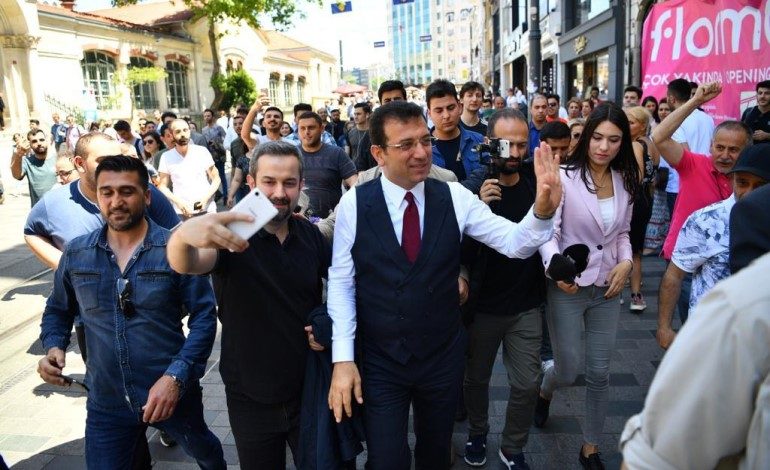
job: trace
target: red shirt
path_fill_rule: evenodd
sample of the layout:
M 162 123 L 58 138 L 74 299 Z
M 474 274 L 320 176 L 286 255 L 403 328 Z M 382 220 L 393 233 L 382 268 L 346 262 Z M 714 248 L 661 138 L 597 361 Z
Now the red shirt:
M 716 169 L 710 156 L 699 154 L 684 150 L 682 158 L 675 168 L 679 175 L 680 183 L 680 190 L 675 205 L 668 234 L 663 246 L 663 256 L 666 260 L 670 260 L 680 230 L 687 218 L 695 211 L 713 203 L 724 200 L 733 193 L 730 178 Z

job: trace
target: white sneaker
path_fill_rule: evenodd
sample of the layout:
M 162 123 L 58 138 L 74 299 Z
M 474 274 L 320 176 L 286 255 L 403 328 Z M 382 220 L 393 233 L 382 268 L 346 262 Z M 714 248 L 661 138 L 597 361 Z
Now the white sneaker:
M 552 359 L 545 361 L 544 360 L 541 364 L 541 369 L 544 375 L 549 369 L 550 369 L 554 367 L 554 361 L 555 360 Z

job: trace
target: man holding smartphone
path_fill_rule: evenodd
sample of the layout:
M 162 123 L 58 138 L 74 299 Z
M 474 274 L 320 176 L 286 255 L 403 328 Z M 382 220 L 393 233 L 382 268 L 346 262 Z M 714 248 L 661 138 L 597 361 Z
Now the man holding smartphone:
M 226 469 L 221 443 L 205 424 L 199 380 L 203 375 L 216 335 L 216 309 L 213 292 L 206 277 L 179 275 L 171 269 L 165 256 L 169 232 L 145 217 L 151 198 L 148 172 L 139 159 L 118 155 L 103 157 L 96 169 L 97 201 L 106 225 L 67 244 L 55 275 L 53 291 L 47 302 L 41 325 L 41 339 L 46 355 L 38 364 L 38 373 L 48 383 L 65 386 L 69 381 L 62 374 L 73 321 L 79 315 L 88 333 L 85 338 L 89 352 L 86 384 L 89 388 L 85 438 L 87 468 L 92 469 L 129 469 L 135 463 L 137 446 L 144 438 L 146 426 L 151 425 L 170 434 L 205 469 Z M 183 306 L 189 315 L 187 337 L 182 328 Z
M 170 265 L 177 273 L 212 274 L 222 328 L 220 371 L 224 383 L 229 417 L 242 469 L 285 469 L 286 443 L 295 451 L 299 436 L 300 400 L 309 341 L 314 349 L 319 348 L 306 328 L 308 313 L 322 302 L 322 278 L 326 277 L 331 258 L 331 247 L 318 230 L 304 218 L 292 216 L 303 186 L 303 164 L 297 147 L 287 142 L 265 142 L 258 147 L 251 158 L 247 181 L 252 191 L 256 189 L 270 200 L 279 213 L 261 230 L 246 241 L 227 227 L 233 222 L 255 222 L 250 216 L 237 212 L 209 214 L 186 221 L 171 236 L 167 252 Z
M 160 177 L 159 189 L 165 194 L 174 205 L 178 214 L 185 218 L 196 216 L 204 212 L 216 212 L 216 206 L 213 197 L 220 185 L 220 174 L 208 149 L 190 142 L 190 127 L 184 119 L 177 119 L 171 122 L 170 126 L 174 139 L 175 147 L 165 152 L 161 157 L 158 169 Z M 169 183 L 173 186 L 172 190 Z

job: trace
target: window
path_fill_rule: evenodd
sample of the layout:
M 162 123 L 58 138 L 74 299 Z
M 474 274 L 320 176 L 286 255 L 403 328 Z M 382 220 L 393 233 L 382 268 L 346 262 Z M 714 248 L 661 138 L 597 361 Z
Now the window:
M 511 31 L 515 30 L 519 26 L 521 22 L 520 15 L 520 11 L 521 7 L 518 0 L 514 0 L 511 7 L 512 16 L 511 17 Z
M 81 62 L 85 86 L 90 91 L 92 91 L 97 103 L 98 109 L 105 109 L 113 107 L 112 99 L 115 95 L 115 88 L 112 79 L 116 68 L 114 58 L 102 52 L 94 51 L 89 51 L 84 54 L 84 58 Z
M 298 102 L 304 102 L 305 78 L 300 77 L 297 82 L 297 98 Z
M 269 93 L 270 103 L 274 105 L 278 104 L 278 84 L 279 78 L 278 74 L 272 73 L 269 79 Z
M 290 105 L 294 104 L 294 101 L 292 95 L 293 81 L 293 77 L 289 75 L 284 78 L 283 89 L 283 97 L 285 105 Z
M 572 5 L 573 11 L 571 27 L 575 27 L 597 16 L 610 8 L 610 0 L 578 0 Z
M 170 108 L 189 108 L 189 100 L 187 76 L 187 67 L 180 62 L 172 61 L 166 61 L 166 71 L 168 75 L 166 80 L 167 90 L 167 101 Z
M 140 109 L 159 108 L 156 91 L 156 83 L 150 82 L 146 83 L 134 85 L 133 90 L 133 94 L 134 104 L 136 108 Z M 156 66 L 153 62 L 143 57 L 131 57 L 129 67 L 147 68 Z
M 232 72 L 234 68 L 233 65 L 233 61 L 230 59 L 228 59 L 226 63 L 226 73 L 228 76 Z

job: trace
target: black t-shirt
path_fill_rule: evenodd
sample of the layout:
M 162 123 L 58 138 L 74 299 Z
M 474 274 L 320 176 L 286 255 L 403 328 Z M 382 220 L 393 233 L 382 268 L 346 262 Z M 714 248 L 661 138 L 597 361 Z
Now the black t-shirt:
M 336 207 L 342 195 L 342 181 L 358 173 L 355 165 L 341 148 L 333 145 L 322 144 L 319 150 L 315 152 L 308 152 L 300 147 L 303 160 L 305 185 L 304 190 L 308 197 L 310 206 L 316 216 L 325 217 Z
M 461 135 L 459 135 L 455 138 L 450 140 L 436 140 L 435 143 L 439 151 L 444 158 L 445 164 L 445 168 L 453 172 L 457 177 L 458 181 L 464 181 L 466 178 L 466 173 L 461 158 L 457 159 L 460 151 Z
M 762 130 L 761 131 L 770 133 L 770 111 L 762 114 L 758 106 L 756 106 L 747 109 L 744 113 L 741 120 L 748 125 L 752 131 Z M 761 142 L 767 142 L 766 140 Z
M 462 118 L 458 124 L 463 128 L 480 134 L 486 137 L 488 128 L 486 122 L 480 119 L 474 126 L 469 126 L 462 121 Z
M 475 309 L 477 313 L 496 315 L 513 315 L 537 307 L 545 301 L 545 277 L 540 255 L 536 253 L 527 259 L 511 259 L 486 246 L 481 246 L 482 256 L 486 256 L 486 263 Z M 491 206 L 493 212 L 515 222 L 520 222 L 527 213 L 534 202 L 535 196 L 535 182 L 523 176 L 515 186 L 501 186 L 502 196 L 501 200 Z
M 228 391 L 243 395 L 256 402 L 268 404 L 285 402 L 300 397 L 309 345 L 304 330 L 308 315 L 322 300 L 322 277 L 326 277 L 331 260 L 331 247 L 316 227 L 306 220 L 293 217 L 289 221 L 289 234 L 282 246 L 275 236 L 262 230 L 249 239 L 249 247 L 243 253 L 232 253 L 227 250 L 219 250 L 217 263 L 212 275 L 218 306 L 218 314 L 222 326 L 220 372 Z

